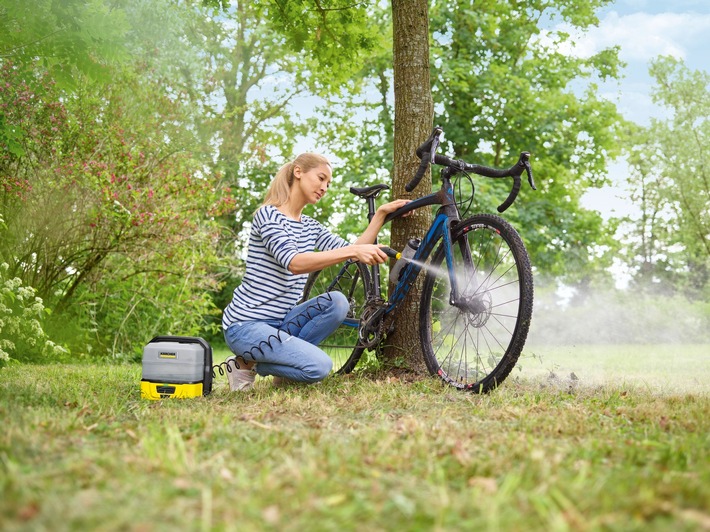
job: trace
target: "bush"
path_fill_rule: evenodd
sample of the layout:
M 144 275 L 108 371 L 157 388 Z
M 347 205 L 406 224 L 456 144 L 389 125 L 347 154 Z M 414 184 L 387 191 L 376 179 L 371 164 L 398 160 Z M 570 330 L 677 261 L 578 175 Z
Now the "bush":
M 68 354 L 67 350 L 51 341 L 44 332 L 41 321 L 50 310 L 45 308 L 42 299 L 36 296 L 33 287 L 24 286 L 19 278 L 7 278 L 8 264 L 3 262 L 0 266 L 0 368 L 12 359 L 20 361 L 38 361 L 52 359 L 56 359 Z
M 6 278 L 19 278 L 54 311 L 43 323 L 44 334 L 72 351 L 73 361 L 86 357 L 137 358 L 140 348 L 156 334 L 196 335 L 219 326 L 218 313 L 211 296 L 220 289 L 220 264 L 230 259 L 220 255 L 221 218 L 235 209 L 237 202 L 219 174 L 207 174 L 205 162 L 191 151 L 198 139 L 188 123 L 193 109 L 160 85 L 126 73 L 104 88 L 88 84 L 68 99 L 39 63 L 16 66 L 4 62 L 0 67 L 0 198 L 4 219 L 0 221 L 0 262 L 7 262 Z M 13 352 L 20 352 L 13 340 Z

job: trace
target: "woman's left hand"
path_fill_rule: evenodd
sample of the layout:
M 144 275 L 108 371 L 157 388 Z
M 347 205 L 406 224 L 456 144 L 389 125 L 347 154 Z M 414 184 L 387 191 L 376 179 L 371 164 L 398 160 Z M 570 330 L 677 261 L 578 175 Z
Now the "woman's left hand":
M 411 201 L 406 199 L 398 199 L 382 205 L 377 209 L 386 215 L 391 213 L 402 207 Z M 410 215 L 412 211 L 408 212 L 404 216 Z
M 356 240 L 354 244 L 371 244 L 376 241 L 378 233 L 385 221 L 387 216 L 411 201 L 412 200 L 400 199 L 382 205 L 378 208 L 375 216 L 373 217 L 364 233 Z M 402 216 L 407 216 L 411 214 L 411 211 Z

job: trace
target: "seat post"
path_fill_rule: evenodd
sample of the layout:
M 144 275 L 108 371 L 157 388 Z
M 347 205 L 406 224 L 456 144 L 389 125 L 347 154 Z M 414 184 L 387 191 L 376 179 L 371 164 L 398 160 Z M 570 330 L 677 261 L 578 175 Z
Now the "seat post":
M 367 199 L 368 209 L 368 221 L 372 220 L 376 212 L 375 207 L 375 198 L 371 196 L 366 198 Z
M 379 298 L 381 283 L 380 270 L 378 264 L 374 264 L 370 266 L 370 270 L 372 278 L 373 286 L 373 290 L 377 292 Z M 368 221 L 370 222 L 374 217 L 376 211 L 375 208 L 375 195 L 366 197 L 368 208 Z M 373 244 L 378 245 L 378 238 L 376 234 Z
M 353 187 L 350 188 L 350 192 L 359 197 L 366 199 L 368 207 L 368 222 L 371 222 L 376 213 L 375 204 L 375 199 L 382 191 L 391 188 L 385 184 L 377 184 L 371 186 L 359 188 Z M 380 272 L 378 263 L 369 266 L 371 273 L 373 286 L 372 287 L 373 292 L 376 293 L 378 298 L 380 297 L 381 284 L 380 281 Z M 375 236 L 374 244 L 377 244 L 377 236 Z

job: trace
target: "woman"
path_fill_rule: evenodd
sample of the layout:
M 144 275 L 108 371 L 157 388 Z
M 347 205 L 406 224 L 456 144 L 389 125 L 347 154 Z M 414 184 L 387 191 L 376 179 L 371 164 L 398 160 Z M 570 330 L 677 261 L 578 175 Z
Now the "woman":
M 263 204 L 255 214 L 250 234 L 245 275 L 240 286 L 235 289 L 233 299 L 224 310 L 222 323 L 227 344 L 235 355 L 226 360 L 230 390 L 247 390 L 252 387 L 257 373 L 262 376 L 271 375 L 278 379 L 309 383 L 322 381 L 332 369 L 332 360 L 317 345 L 333 332 L 344 320 L 350 306 L 345 296 L 338 292 L 324 294 L 296 306 L 309 273 L 351 259 L 370 265 L 384 263 L 388 256 L 374 243 L 387 215 L 406 204 L 408 200 L 397 200 L 381 206 L 363 234 L 352 244 L 328 232 L 321 224 L 301 213 L 306 205 L 317 203 L 326 193 L 332 178 L 331 165 L 324 156 L 305 152 L 280 169 L 270 186 Z

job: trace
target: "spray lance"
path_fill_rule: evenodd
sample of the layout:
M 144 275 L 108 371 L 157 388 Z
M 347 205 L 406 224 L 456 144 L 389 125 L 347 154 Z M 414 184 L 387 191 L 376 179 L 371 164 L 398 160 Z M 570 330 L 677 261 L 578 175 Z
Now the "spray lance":
M 400 275 L 403 268 L 407 263 L 411 261 L 419 246 L 421 241 L 417 237 L 409 240 L 403 251 L 399 252 L 391 248 L 385 246 L 381 247 L 381 250 L 390 257 L 396 259 L 397 261 L 390 271 L 389 280 L 393 283 L 398 283 Z

